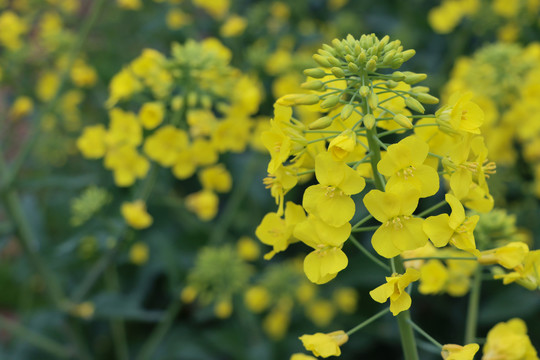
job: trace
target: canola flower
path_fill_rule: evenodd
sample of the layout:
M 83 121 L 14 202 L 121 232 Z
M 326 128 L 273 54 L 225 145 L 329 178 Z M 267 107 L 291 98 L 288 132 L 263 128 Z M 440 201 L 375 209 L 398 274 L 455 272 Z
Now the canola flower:
M 228 193 L 232 186 L 232 177 L 220 159 L 220 155 L 228 152 L 239 153 L 245 150 L 250 139 L 252 124 L 251 116 L 256 113 L 262 97 L 256 80 L 243 74 L 230 66 L 231 52 L 216 39 L 209 38 L 199 43 L 189 39 L 185 44 L 173 44 L 170 58 L 153 49 L 145 49 L 140 55 L 113 77 L 109 85 L 109 97 L 105 105 L 109 108 L 109 123 L 107 127 L 100 124 L 87 126 L 77 141 L 77 146 L 83 156 L 89 159 L 103 159 L 104 167 L 112 171 L 116 186 L 129 187 L 148 177 L 152 166 L 167 168 L 176 179 L 184 180 L 196 175 L 203 189 L 185 196 L 185 206 L 202 220 L 209 221 L 217 215 L 219 201 L 218 193 Z M 136 94 L 148 94 L 153 100 L 142 103 L 137 112 L 122 109 Z
M 474 102 L 472 93 L 456 93 L 432 115 L 427 114 L 424 106 L 439 103 L 426 86 L 417 86 L 427 75 L 396 70 L 414 55 L 414 50 L 405 50 L 398 40 L 391 41 L 387 36 L 381 39 L 372 34 L 356 39 L 352 36 L 323 45 L 313 57 L 318 66 L 304 70 L 307 80 L 302 85 L 304 92 L 282 96 L 277 100 L 269 129 L 262 132 L 261 138 L 271 157 L 266 182 L 276 200 L 278 212 L 268 214 L 260 224 L 257 235 L 262 242 L 275 248 L 271 255 L 286 249 L 298 240 L 313 250 L 304 259 L 304 273 L 315 284 L 327 283 L 346 270 L 349 261 L 343 245 L 350 241 L 379 266 L 391 271 L 386 283 L 370 292 L 375 301 L 383 303 L 390 298 L 390 310 L 398 320 L 405 359 L 418 359 L 412 328 L 429 338 L 410 318 L 408 311 L 412 303 L 407 287 L 420 279 L 420 292 L 426 294 L 446 292 L 462 297 L 472 287 L 466 337 L 471 344 L 464 347 L 440 347 L 445 358 L 472 359 L 479 345 L 473 344 L 482 266 L 498 265 L 517 270 L 513 278 L 522 279 L 526 252 L 522 244 L 514 244 L 498 249 L 494 243 L 484 245 L 479 249 L 475 240 L 475 229 L 480 217 L 477 213 L 467 214 L 466 209 L 484 213 L 493 209 L 493 201 L 486 178 L 496 172 L 495 163 L 490 162 L 482 131 L 485 117 L 481 107 Z M 305 347 L 317 356 L 339 355 L 341 350 L 327 335 L 301 337 Z M 305 189 L 301 206 L 284 200 L 287 192 L 301 184 L 300 179 L 314 175 L 316 183 Z M 417 211 L 419 201 L 437 195 L 442 187 L 446 191 L 445 200 L 423 212 Z M 355 237 L 354 233 L 374 231 L 370 242 L 376 254 L 390 260 L 388 265 L 372 254 Z M 361 197 L 369 215 L 354 222 L 357 211 L 355 197 Z M 347 333 L 351 334 L 385 314 L 385 309 Z M 446 204 L 450 205 L 451 213 L 432 216 L 428 215 Z M 286 211 L 297 207 L 300 221 L 292 221 Z M 391 143 L 386 142 L 389 135 L 398 135 L 401 140 Z M 380 222 L 381 226 L 364 226 L 373 218 Z M 410 260 L 413 267 L 403 268 Z

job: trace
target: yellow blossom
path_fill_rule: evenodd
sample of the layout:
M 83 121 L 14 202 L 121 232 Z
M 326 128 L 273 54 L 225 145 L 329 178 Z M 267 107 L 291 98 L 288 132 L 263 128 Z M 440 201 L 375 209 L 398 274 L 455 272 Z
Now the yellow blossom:
M 233 309 L 232 303 L 229 299 L 225 299 L 217 302 L 214 307 L 214 312 L 217 317 L 221 319 L 225 319 L 230 317 L 232 313 Z
M 109 87 L 109 97 L 106 103 L 106 107 L 111 107 L 115 105 L 118 101 L 129 99 L 132 95 L 142 90 L 142 85 L 139 80 L 135 77 L 133 72 L 130 69 L 124 68 L 112 78 Z
M 395 316 L 401 312 L 409 309 L 412 303 L 410 295 L 407 293 L 406 288 L 413 282 L 420 278 L 420 272 L 412 268 L 408 268 L 404 274 L 394 274 L 390 277 L 386 277 L 386 283 L 369 292 L 371 296 L 376 302 L 383 303 L 390 299 L 390 310 L 393 314 Z
M 171 125 L 167 125 L 160 128 L 147 138 L 144 144 L 144 151 L 149 158 L 157 162 L 164 167 L 168 167 L 172 166 L 176 163 L 179 153 L 187 148 L 189 139 L 187 134 L 184 130 L 178 129 Z
M 90 87 L 94 85 L 97 81 L 97 74 L 94 68 L 87 64 L 81 59 L 77 59 L 74 63 L 72 67 L 70 72 L 70 76 L 74 84 L 80 87 Z
M 419 198 L 419 194 L 417 190 L 413 188 L 408 191 L 404 191 L 399 193 L 389 192 L 382 192 L 378 190 L 372 190 L 364 197 L 363 201 L 368 211 L 382 224 L 375 232 L 371 240 L 373 247 L 378 254 L 387 258 L 391 258 L 400 254 L 404 251 L 416 249 L 422 247 L 427 243 L 428 239 L 422 228 L 424 219 L 413 217 L 412 215 L 417 206 Z
M 36 87 L 36 94 L 39 99 L 44 102 L 52 100 L 56 94 L 59 88 L 60 84 L 60 79 L 57 73 L 49 71 L 42 73 L 39 78 Z
M 529 251 L 528 245 L 522 242 L 512 242 L 510 243 L 498 248 L 481 252 L 478 260 L 480 264 L 485 265 L 498 264 L 508 269 L 513 269 L 522 264 Z
M 199 179 L 204 189 L 208 190 L 212 190 L 217 192 L 224 193 L 230 191 L 232 184 L 232 177 L 223 164 L 218 164 L 213 166 L 205 168 L 199 172 Z
M 356 310 L 358 299 L 358 294 L 356 290 L 352 288 L 347 287 L 343 287 L 335 290 L 333 293 L 332 297 L 337 306 L 339 310 L 347 314 L 353 314 Z
M 354 215 L 355 211 L 355 205 L 350 195 L 356 194 L 363 190 L 365 186 L 365 181 L 360 174 L 342 162 L 335 162 L 329 153 L 321 153 L 316 156 L 315 161 L 315 173 L 319 184 L 308 187 L 304 193 L 303 202 L 303 206 L 308 213 L 318 216 L 325 222 L 332 226 L 339 227 L 350 221 Z
M 147 245 L 143 242 L 137 242 L 131 246 L 129 253 L 129 257 L 131 262 L 136 265 L 142 265 L 146 263 L 148 261 L 149 257 L 149 249 Z
M 177 30 L 181 28 L 186 25 L 190 24 L 193 21 L 190 15 L 177 8 L 172 8 L 174 9 L 169 10 L 166 16 L 166 23 L 169 28 L 173 30 Z
M 32 112 L 34 108 L 34 104 L 31 98 L 27 96 L 18 96 L 15 100 L 9 111 L 9 116 L 14 120 L 21 118 L 26 116 Z
M 94 159 L 100 158 L 104 156 L 107 148 L 105 142 L 106 131 L 102 124 L 97 125 L 85 127 L 81 136 L 77 140 L 76 145 L 79 150 L 85 158 Z
M 116 185 L 122 187 L 131 186 L 137 178 L 144 178 L 149 170 L 150 165 L 147 159 L 139 154 L 135 148 L 128 145 L 126 145 L 108 152 L 105 157 L 105 162 L 104 164 L 107 169 L 113 170 Z
M 269 291 L 264 287 L 259 285 L 257 286 L 252 286 L 245 292 L 244 297 L 244 301 L 248 309 L 255 313 L 260 313 L 266 309 L 269 305 L 271 293 L 270 295 Z
M 202 8 L 208 12 L 212 16 L 217 19 L 220 19 L 224 17 L 228 10 L 230 5 L 230 0 L 193 0 L 194 5 Z
M 494 360 L 498 359 L 511 360 L 537 360 L 538 358 L 536 350 L 532 344 L 527 332 L 527 327 L 524 321 L 518 318 L 514 318 L 506 322 L 497 323 L 488 333 L 483 349 L 483 355 L 482 360 Z
M 340 134 L 331 141 L 328 148 L 328 152 L 332 154 L 333 159 L 336 161 L 344 161 L 349 154 L 353 152 L 356 146 L 356 135 L 351 129 L 347 129 Z
M 117 3 L 119 7 L 120 7 L 127 10 L 139 10 L 142 8 L 142 4 L 141 0 L 116 0 Z
M 441 353 L 443 360 L 473 360 L 475 355 L 479 349 L 479 345 L 474 343 L 463 346 L 452 344 L 447 344 L 443 346 Z
M 287 331 L 290 321 L 290 311 L 289 309 L 278 306 L 269 313 L 264 319 L 262 325 L 265 332 L 269 337 L 275 341 L 282 339 L 286 335 Z
M 155 128 L 160 125 L 164 118 L 165 112 L 164 104 L 160 102 L 148 102 L 143 104 L 140 110 L 138 115 L 140 120 L 143 127 L 150 130 Z
M 437 121 L 441 126 L 441 130 L 449 132 L 480 134 L 480 127 L 484 121 L 484 114 L 482 110 L 478 105 L 471 101 L 472 93 L 469 92 L 464 94 L 456 93 L 451 96 L 448 102 L 448 104 L 440 108 L 435 114 Z
M 257 244 L 252 238 L 247 236 L 243 236 L 238 240 L 237 245 L 237 251 L 239 256 L 244 260 L 249 261 L 253 261 L 258 259 L 260 255 L 260 250 Z
M 222 37 L 234 37 L 242 34 L 247 26 L 247 21 L 243 17 L 236 15 L 232 15 L 225 22 L 220 29 L 220 33 Z
M 308 304 L 306 310 L 306 316 L 318 327 L 325 327 L 329 325 L 333 319 L 335 315 L 335 308 L 331 302 L 327 300 L 317 300 Z
M 441 293 L 444 289 L 449 276 L 448 271 L 444 265 L 438 260 L 431 259 L 425 264 L 421 266 L 420 271 L 420 283 L 418 289 L 421 294 L 436 294 Z
M 138 146 L 142 140 L 142 129 L 136 117 L 135 113 L 122 110 L 118 108 L 114 108 L 109 111 L 110 122 L 108 131 L 105 140 L 108 146 L 113 147 L 118 147 L 123 145 Z
M 26 23 L 14 12 L 10 10 L 5 10 L 0 13 L 0 44 L 10 50 L 17 50 L 21 47 L 23 43 L 20 37 L 25 34 L 28 30 Z
M 121 211 L 122 215 L 128 224 L 132 227 L 138 230 L 147 228 L 152 224 L 153 218 L 148 214 L 146 210 L 146 206 L 143 200 L 138 200 L 133 202 L 124 202 L 121 207 Z
M 186 197 L 186 205 L 187 209 L 195 213 L 200 219 L 204 221 L 208 221 L 214 218 L 217 213 L 219 200 L 217 196 L 214 192 L 207 190 L 203 190 L 196 193 L 191 194 Z
M 322 333 L 318 333 L 311 335 L 304 335 L 300 337 L 300 341 L 301 340 L 306 350 L 312 351 L 315 356 L 320 357 L 326 358 L 332 356 L 337 356 L 341 355 L 341 351 L 340 346 L 348 341 L 348 335 L 344 331 L 340 330 L 326 334 Z

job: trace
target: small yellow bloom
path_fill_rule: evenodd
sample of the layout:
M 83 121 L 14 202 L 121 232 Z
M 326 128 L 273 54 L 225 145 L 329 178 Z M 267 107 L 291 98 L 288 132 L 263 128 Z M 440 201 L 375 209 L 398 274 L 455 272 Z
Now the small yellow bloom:
M 479 345 L 474 343 L 463 346 L 452 344 L 447 344 L 443 346 L 441 353 L 443 360 L 473 360 L 476 353 L 479 349 Z
M 538 359 L 537 353 L 527 333 L 527 327 L 524 321 L 518 318 L 514 318 L 506 322 L 497 323 L 488 333 L 486 341 L 483 348 L 483 360 L 494 360 L 498 359 L 511 360 L 534 360 Z
M 143 104 L 140 110 L 138 115 L 140 120 L 143 127 L 150 130 L 155 128 L 160 125 L 164 118 L 165 112 L 164 104 L 160 102 L 148 102 Z
M 85 158 L 94 159 L 100 158 L 104 156 L 107 148 L 105 142 L 106 131 L 102 124 L 97 125 L 85 127 L 82 134 L 77 140 L 76 145 L 79 150 Z
M 328 152 L 332 154 L 332 158 L 336 161 L 344 161 L 349 154 L 353 152 L 356 146 L 356 135 L 351 129 L 347 129 L 333 139 L 330 143 L 328 148 Z
M 478 260 L 480 264 L 487 265 L 498 264 L 508 269 L 513 269 L 522 264 L 529 251 L 528 245 L 522 242 L 512 242 L 510 243 L 498 248 L 481 252 Z
M 270 295 L 269 291 L 264 287 L 259 285 L 257 286 L 253 286 L 248 289 L 244 295 L 244 301 L 248 309 L 255 313 L 260 313 L 265 310 L 269 306 L 270 300 Z
M 160 128 L 147 138 L 144 144 L 144 151 L 149 158 L 157 162 L 164 167 L 172 167 L 176 162 L 180 153 L 188 148 L 189 140 L 187 133 L 184 130 L 178 129 L 171 125 L 167 125 Z
M 220 33 L 222 37 L 234 37 L 242 34 L 247 26 L 247 21 L 243 17 L 236 15 L 231 15 L 226 21 L 220 28 Z
M 304 335 L 300 337 L 300 341 L 301 340 L 306 350 L 312 351 L 315 356 L 320 357 L 326 358 L 332 356 L 337 356 L 341 355 L 341 351 L 340 346 L 348 341 L 348 336 L 343 330 L 339 330 L 326 334 L 322 333 L 318 333 L 311 335 Z
M 406 291 L 407 286 L 420 278 L 420 271 L 410 268 L 406 270 L 405 274 L 394 274 L 390 277 L 386 277 L 387 283 L 380 286 L 370 292 L 370 295 L 376 302 L 383 303 L 390 299 L 390 310 L 393 314 L 395 316 L 401 312 L 409 309 L 412 303 L 410 295 Z
M 187 286 L 182 289 L 182 290 L 180 294 L 180 299 L 185 303 L 192 303 L 195 299 L 197 295 L 197 290 L 192 286 Z
M 336 310 L 332 303 L 327 300 L 317 300 L 308 304 L 306 310 L 306 316 L 319 328 L 328 326 L 331 322 L 335 316 Z
M 289 309 L 278 306 L 269 313 L 264 319 L 262 325 L 265 332 L 269 337 L 275 341 L 282 339 L 286 334 L 289 326 L 290 320 L 290 311 Z
M 166 16 L 166 23 L 169 29 L 173 30 L 177 30 L 181 28 L 186 25 L 191 24 L 192 20 L 191 16 L 179 9 L 175 8 L 169 11 Z
M 214 307 L 214 312 L 217 317 L 221 319 L 225 319 L 230 317 L 232 313 L 233 309 L 233 306 L 231 301 L 227 299 L 225 300 L 221 300 L 216 303 Z
M 203 190 L 198 192 L 191 194 L 186 197 L 186 205 L 187 209 L 195 213 L 200 219 L 204 221 L 208 221 L 214 218 L 217 213 L 219 199 L 215 193 L 211 191 L 207 190 Z
M 430 260 L 420 268 L 420 284 L 418 289 L 421 294 L 437 294 L 443 291 L 446 283 L 449 277 L 448 271 L 444 265 L 438 260 Z
M 136 265 L 142 265 L 146 263 L 148 261 L 149 257 L 149 250 L 148 245 L 147 245 L 143 242 L 137 242 L 131 246 L 129 253 L 129 257 L 131 262 Z
M 259 246 L 251 237 L 243 236 L 238 240 L 237 245 L 237 251 L 240 257 L 244 260 L 249 261 L 253 261 L 259 258 L 260 252 Z
M 204 189 L 208 190 L 212 190 L 221 193 L 225 193 L 231 190 L 232 184 L 232 177 L 223 164 L 217 164 L 217 165 L 205 168 L 199 172 L 199 179 Z
M 311 356 L 300 353 L 296 353 L 291 356 L 290 360 L 317 360 L 317 359 Z
M 88 301 L 79 304 L 75 306 L 72 310 L 73 315 L 74 315 L 86 320 L 90 319 L 93 315 L 95 311 L 95 307 L 93 303 Z
M 139 10 L 142 8 L 142 4 L 141 0 L 116 0 L 119 7 L 128 10 Z
M 22 117 L 26 116 L 32 112 L 34 108 L 34 104 L 31 98 L 26 96 L 20 96 L 16 98 L 16 99 L 10 109 L 9 115 L 13 120 L 17 120 Z
M 145 204 L 143 200 L 139 200 L 132 202 L 126 202 L 122 204 L 121 208 L 121 212 L 124 218 L 129 225 L 134 228 L 140 230 L 148 227 L 152 224 L 153 220 L 151 216 L 147 213 Z

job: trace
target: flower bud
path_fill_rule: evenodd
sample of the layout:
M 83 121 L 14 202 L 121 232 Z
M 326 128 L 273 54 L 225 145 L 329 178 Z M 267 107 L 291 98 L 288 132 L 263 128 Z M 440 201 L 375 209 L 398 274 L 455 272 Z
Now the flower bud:
M 328 61 L 331 65 L 336 66 L 340 66 L 341 64 L 341 62 L 336 58 L 332 56 L 331 56 L 327 58 Z
M 349 62 L 348 65 L 349 70 L 353 73 L 357 73 L 359 71 L 359 67 L 353 62 Z
M 337 78 L 341 78 L 345 77 L 345 73 L 344 72 L 341 68 L 337 67 L 333 67 L 332 66 L 331 71 Z
M 403 55 L 403 60 L 404 62 L 407 61 L 415 55 L 416 53 L 414 49 L 410 49 L 401 53 L 402 57 Z
M 295 104 L 298 105 L 313 105 L 318 103 L 319 101 L 319 96 L 315 94 L 306 94 L 302 96 L 295 100 Z
M 375 93 L 371 92 L 370 92 L 367 97 L 367 101 L 368 105 L 371 109 L 376 109 L 378 106 L 378 97 Z
M 393 119 L 396 123 L 403 127 L 410 129 L 414 128 L 413 127 L 413 125 L 409 118 L 408 118 L 402 114 L 396 114 Z
M 328 68 L 332 66 L 328 60 L 324 57 L 319 54 L 315 54 L 314 53 L 313 58 L 320 66 Z
M 321 108 L 325 109 L 334 107 L 335 106 L 339 103 L 340 96 L 338 95 L 334 95 L 328 97 L 320 104 Z
M 427 77 L 427 75 L 422 73 L 418 74 L 410 72 L 406 72 L 404 82 L 410 85 L 413 85 L 426 79 Z
M 401 81 L 405 79 L 405 74 L 399 71 L 394 71 L 396 72 L 392 73 L 392 80 L 397 81 Z
M 376 122 L 375 116 L 372 114 L 368 114 L 363 117 L 363 121 L 364 125 L 367 129 L 372 129 L 374 126 Z
M 331 117 L 330 117 L 324 116 L 326 117 L 322 117 L 309 124 L 308 127 L 311 130 L 315 130 L 324 129 L 328 127 L 332 124 L 333 120 Z
M 324 87 L 324 83 L 322 81 L 318 80 L 314 80 L 312 81 L 308 81 L 301 84 L 301 88 L 311 90 L 318 90 Z
M 377 68 L 376 60 L 374 60 L 373 58 L 369 60 L 366 65 L 366 70 L 369 72 L 374 72 Z
M 348 104 L 344 106 L 341 112 L 341 117 L 343 120 L 347 120 L 351 115 L 354 109 L 354 105 L 350 104 Z
M 425 112 L 425 109 L 419 101 L 411 97 L 407 97 L 405 100 L 405 102 L 406 106 L 413 110 L 422 114 Z
M 318 68 L 311 68 L 309 69 L 305 69 L 304 72 L 305 75 L 310 77 L 318 79 L 323 77 L 326 76 L 326 72 L 322 69 Z
M 416 98 L 422 103 L 427 104 L 435 104 L 439 103 L 439 99 L 429 94 L 423 93 L 417 93 L 419 94 L 415 94 Z
M 360 96 L 365 97 L 363 98 L 367 97 L 370 92 L 370 90 L 368 86 L 363 85 L 363 86 L 360 87 L 359 92 Z

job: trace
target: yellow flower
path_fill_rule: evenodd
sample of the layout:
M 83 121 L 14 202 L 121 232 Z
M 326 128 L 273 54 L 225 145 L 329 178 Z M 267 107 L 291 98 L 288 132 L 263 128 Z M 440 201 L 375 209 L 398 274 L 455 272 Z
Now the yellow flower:
M 77 59 L 73 65 L 70 72 L 70 76 L 74 84 L 80 87 L 89 87 L 94 86 L 97 81 L 97 74 L 94 68 L 85 63 L 82 59 Z
M 463 346 L 452 344 L 447 344 L 443 346 L 441 353 L 443 360 L 473 360 L 476 353 L 479 349 L 479 345 L 474 343 Z
M 214 218 L 217 213 L 219 200 L 217 196 L 214 192 L 207 190 L 203 190 L 198 192 L 191 194 L 186 197 L 186 205 L 187 209 L 195 213 L 200 219 L 204 221 L 208 221 Z
M 478 260 L 480 264 L 487 265 L 498 264 L 508 269 L 513 269 L 522 264 L 529 251 L 528 245 L 522 242 L 512 242 L 510 243 L 498 248 L 481 252 Z
M 341 355 L 341 351 L 340 346 L 348 341 L 348 335 L 344 331 L 340 330 L 326 334 L 322 333 L 318 333 L 311 335 L 304 335 L 299 338 L 302 342 L 306 350 L 312 351 L 315 356 L 320 357 L 326 358 L 332 356 L 337 356 Z
M 22 117 L 26 116 L 32 112 L 34 108 L 34 104 L 31 98 L 26 96 L 18 96 L 15 100 L 9 111 L 9 115 L 14 121 Z
M 304 260 L 304 271 L 308 279 L 312 282 L 318 284 L 324 284 L 331 280 L 336 276 L 338 272 L 346 268 L 348 264 L 348 258 L 341 249 L 342 245 L 349 238 L 351 231 L 351 227 L 350 223 L 346 223 L 339 227 L 332 227 L 315 216 L 311 215 L 306 220 L 298 224 L 294 229 L 294 236 L 306 244 L 314 249 Z
M 221 319 L 225 319 L 230 317 L 232 313 L 233 309 L 232 302 L 228 299 L 224 300 L 221 300 L 216 303 L 214 307 L 214 312 L 217 317 Z
M 390 299 L 390 310 L 393 314 L 395 316 L 401 312 L 410 308 L 412 302 L 410 296 L 406 291 L 407 286 L 420 278 L 420 272 L 417 270 L 409 267 L 404 274 L 394 274 L 390 277 L 386 277 L 387 283 L 380 286 L 370 292 L 370 295 L 376 302 L 383 303 Z
M 339 227 L 350 221 L 354 215 L 355 211 L 355 205 L 350 195 L 356 194 L 363 190 L 365 186 L 365 181 L 360 174 L 342 162 L 335 162 L 329 153 L 319 153 L 315 159 L 315 173 L 319 184 L 308 187 L 304 193 L 303 202 L 303 206 L 307 212 L 318 217 L 329 225 Z
M 10 10 L 4 10 L 0 15 L 0 44 L 4 46 L 10 50 L 16 50 L 20 48 L 22 44 L 21 36 L 25 34 L 28 30 L 28 28 L 24 21 L 14 12 Z
M 356 290 L 352 288 L 347 287 L 343 287 L 335 290 L 332 295 L 333 299 L 340 311 L 341 311 L 347 314 L 353 314 L 356 310 L 358 299 L 358 294 Z
M 119 7 L 120 7 L 127 10 L 138 10 L 142 8 L 142 4 L 141 0 L 116 0 Z
M 270 297 L 271 295 L 268 290 L 264 287 L 259 285 L 260 286 L 252 286 L 245 292 L 244 297 L 244 301 L 248 309 L 255 313 L 260 313 L 265 310 L 268 306 L 270 302 Z
M 115 105 L 118 101 L 129 99 L 132 95 L 142 90 L 142 85 L 139 80 L 135 77 L 133 73 L 130 69 L 124 68 L 112 78 L 109 87 L 109 92 L 110 94 L 106 104 L 107 107 L 111 107 Z
M 247 26 L 247 21 L 243 17 L 236 15 L 231 15 L 226 21 L 220 28 L 220 33 L 222 37 L 234 37 L 242 34 Z
M 282 307 L 278 306 L 269 313 L 264 319 L 262 325 L 265 332 L 269 337 L 275 341 L 282 339 L 286 335 L 287 331 L 290 321 L 290 310 L 286 307 Z
M 299 223 L 305 219 L 305 214 L 303 208 L 299 205 L 295 204 L 291 202 L 287 202 L 285 210 L 285 215 L 283 220 L 278 213 L 271 212 L 265 215 L 260 224 L 256 229 L 255 233 L 261 242 L 267 245 L 273 246 L 273 250 L 269 253 L 265 255 L 265 259 L 270 259 L 277 253 L 285 250 L 289 244 L 297 240 L 292 237 L 294 227 Z
M 506 274 L 493 276 L 497 279 L 502 278 L 505 285 L 510 283 L 515 282 L 531 290 L 535 290 L 540 288 L 540 250 L 535 250 L 533 251 L 529 251 L 524 260 L 522 265 L 515 268 L 513 272 Z
M 138 230 L 146 228 L 150 226 L 153 222 L 153 218 L 148 214 L 146 210 L 146 206 L 143 200 L 139 200 L 132 202 L 124 202 L 121 207 L 121 211 L 122 215 L 128 224 L 132 227 Z
M 124 187 L 131 186 L 137 178 L 144 178 L 149 170 L 150 165 L 147 159 L 139 154 L 135 148 L 128 145 L 109 151 L 106 155 L 104 164 L 107 169 L 111 169 L 114 173 L 114 179 L 117 186 Z
M 192 19 L 190 15 L 177 8 L 172 8 L 174 9 L 169 10 L 166 16 L 166 23 L 169 29 L 176 30 L 182 28 L 182 27 L 191 23 Z
M 196 289 L 192 286 L 188 285 L 181 290 L 180 297 L 181 301 L 185 303 L 192 303 L 195 299 L 198 293 Z
M 389 146 L 386 154 L 379 162 L 377 166 L 379 172 L 389 178 L 386 188 L 387 191 L 392 191 L 393 187 L 397 192 L 406 190 L 412 187 L 418 190 L 421 197 L 427 197 L 435 194 L 439 188 L 439 177 L 436 170 L 431 166 L 424 164 L 428 155 L 429 147 L 423 140 L 416 136 L 410 136 L 405 138 L 398 143 Z
M 476 247 L 473 231 L 479 219 L 479 215 L 474 215 L 470 217 L 466 217 L 463 206 L 457 198 L 450 194 L 446 194 L 445 199 L 450 204 L 452 211 L 450 215 L 444 214 L 429 217 L 424 221 L 423 226 L 424 231 L 435 246 L 440 247 L 446 246 L 449 242 L 459 249 L 467 251 L 475 255 L 480 254 Z
M 257 260 L 260 256 L 260 250 L 257 244 L 252 238 L 247 236 L 243 236 L 238 240 L 237 245 L 237 251 L 239 256 L 244 260 L 248 261 L 252 261 Z
M 269 162 L 267 170 L 269 174 L 274 174 L 281 165 L 287 160 L 291 153 L 292 147 L 292 142 L 289 136 L 285 134 L 279 125 L 279 123 L 285 121 L 287 123 L 292 114 L 292 109 L 289 107 L 284 107 L 276 104 L 274 112 L 274 118 L 271 122 L 271 129 L 262 133 L 261 140 L 271 156 L 271 161 Z
M 291 356 L 290 360 L 317 360 L 317 359 L 311 356 L 300 353 L 296 353 Z
M 111 147 L 116 147 L 124 145 L 137 146 L 142 142 L 142 130 L 135 114 L 118 108 L 114 108 L 109 111 L 110 122 L 108 131 L 105 139 L 107 144 Z
M 484 114 L 482 110 L 478 105 L 471 101 L 472 93 L 469 92 L 464 94 L 456 93 L 451 96 L 448 102 L 448 104 L 440 108 L 435 114 L 442 131 L 446 131 L 452 133 L 465 133 L 480 134 L 480 127 L 484 121 Z
M 60 80 L 59 75 L 51 71 L 48 71 L 41 74 L 36 85 L 36 95 L 41 101 L 46 102 L 52 100 L 55 96 L 57 92 L 60 85 Z
M 204 189 L 208 190 L 212 190 L 217 192 L 224 193 L 230 191 L 232 184 L 232 177 L 223 164 L 217 164 L 217 165 L 205 168 L 199 172 L 199 178 L 202 185 Z
M 266 188 L 270 188 L 271 194 L 275 199 L 278 209 L 277 213 L 280 217 L 283 213 L 284 195 L 297 184 L 298 178 L 291 169 L 286 167 L 281 166 L 277 168 L 274 174 L 269 174 L 268 177 L 264 178 L 263 182 Z
M 184 130 L 178 129 L 171 125 L 167 125 L 160 128 L 147 138 L 144 144 L 144 152 L 147 154 L 149 158 L 157 162 L 164 167 L 170 167 L 174 165 L 177 160 L 179 153 L 184 150 L 187 149 L 189 140 L 187 133 Z
M 328 148 L 328 152 L 332 154 L 332 158 L 336 161 L 344 161 L 349 154 L 353 152 L 356 146 L 356 135 L 351 129 L 347 129 L 333 139 L 330 143 Z
M 430 10 L 428 16 L 428 20 L 431 26 L 437 33 L 446 34 L 451 32 L 458 24 L 463 17 L 464 13 L 460 5 L 457 1 L 444 1 L 441 6 L 438 6 Z
M 149 249 L 147 245 L 143 242 L 137 242 L 131 246 L 129 253 L 129 257 L 131 262 L 136 265 L 141 265 L 145 264 L 148 260 L 149 256 Z
M 160 102 L 148 102 L 143 104 L 140 110 L 138 115 L 140 120 L 143 127 L 150 130 L 155 128 L 160 125 L 164 118 L 165 112 L 164 104 Z
M 444 291 L 445 285 L 449 277 L 448 271 L 444 265 L 438 260 L 434 260 L 430 260 L 420 268 L 420 283 L 418 289 L 421 294 L 436 294 L 440 293 Z
M 211 16 L 217 19 L 220 19 L 224 17 L 228 10 L 230 5 L 230 0 L 193 0 L 194 5 L 202 8 L 208 12 Z
M 404 191 L 399 193 L 389 192 L 382 192 L 378 190 L 371 190 L 363 199 L 364 204 L 369 212 L 382 224 L 375 232 L 371 241 L 374 249 L 380 255 L 387 258 L 391 258 L 400 254 L 404 251 L 416 249 L 422 247 L 427 243 L 428 239 L 422 228 L 423 219 L 414 217 L 412 215 L 417 206 L 419 198 L 419 192 L 414 188 L 409 191 Z
M 79 304 L 75 306 L 71 310 L 72 314 L 86 320 L 90 319 L 93 315 L 95 311 L 95 307 L 93 303 L 88 301 Z
M 537 353 L 531 342 L 527 332 L 527 327 L 524 321 L 518 318 L 514 318 L 506 322 L 497 323 L 488 333 L 486 341 L 483 348 L 483 355 L 482 360 L 495 360 L 499 359 L 510 360 L 538 360 Z
M 318 327 L 324 327 L 328 326 L 333 319 L 335 315 L 335 308 L 331 302 L 327 300 L 317 300 L 308 304 L 306 310 L 306 316 Z

